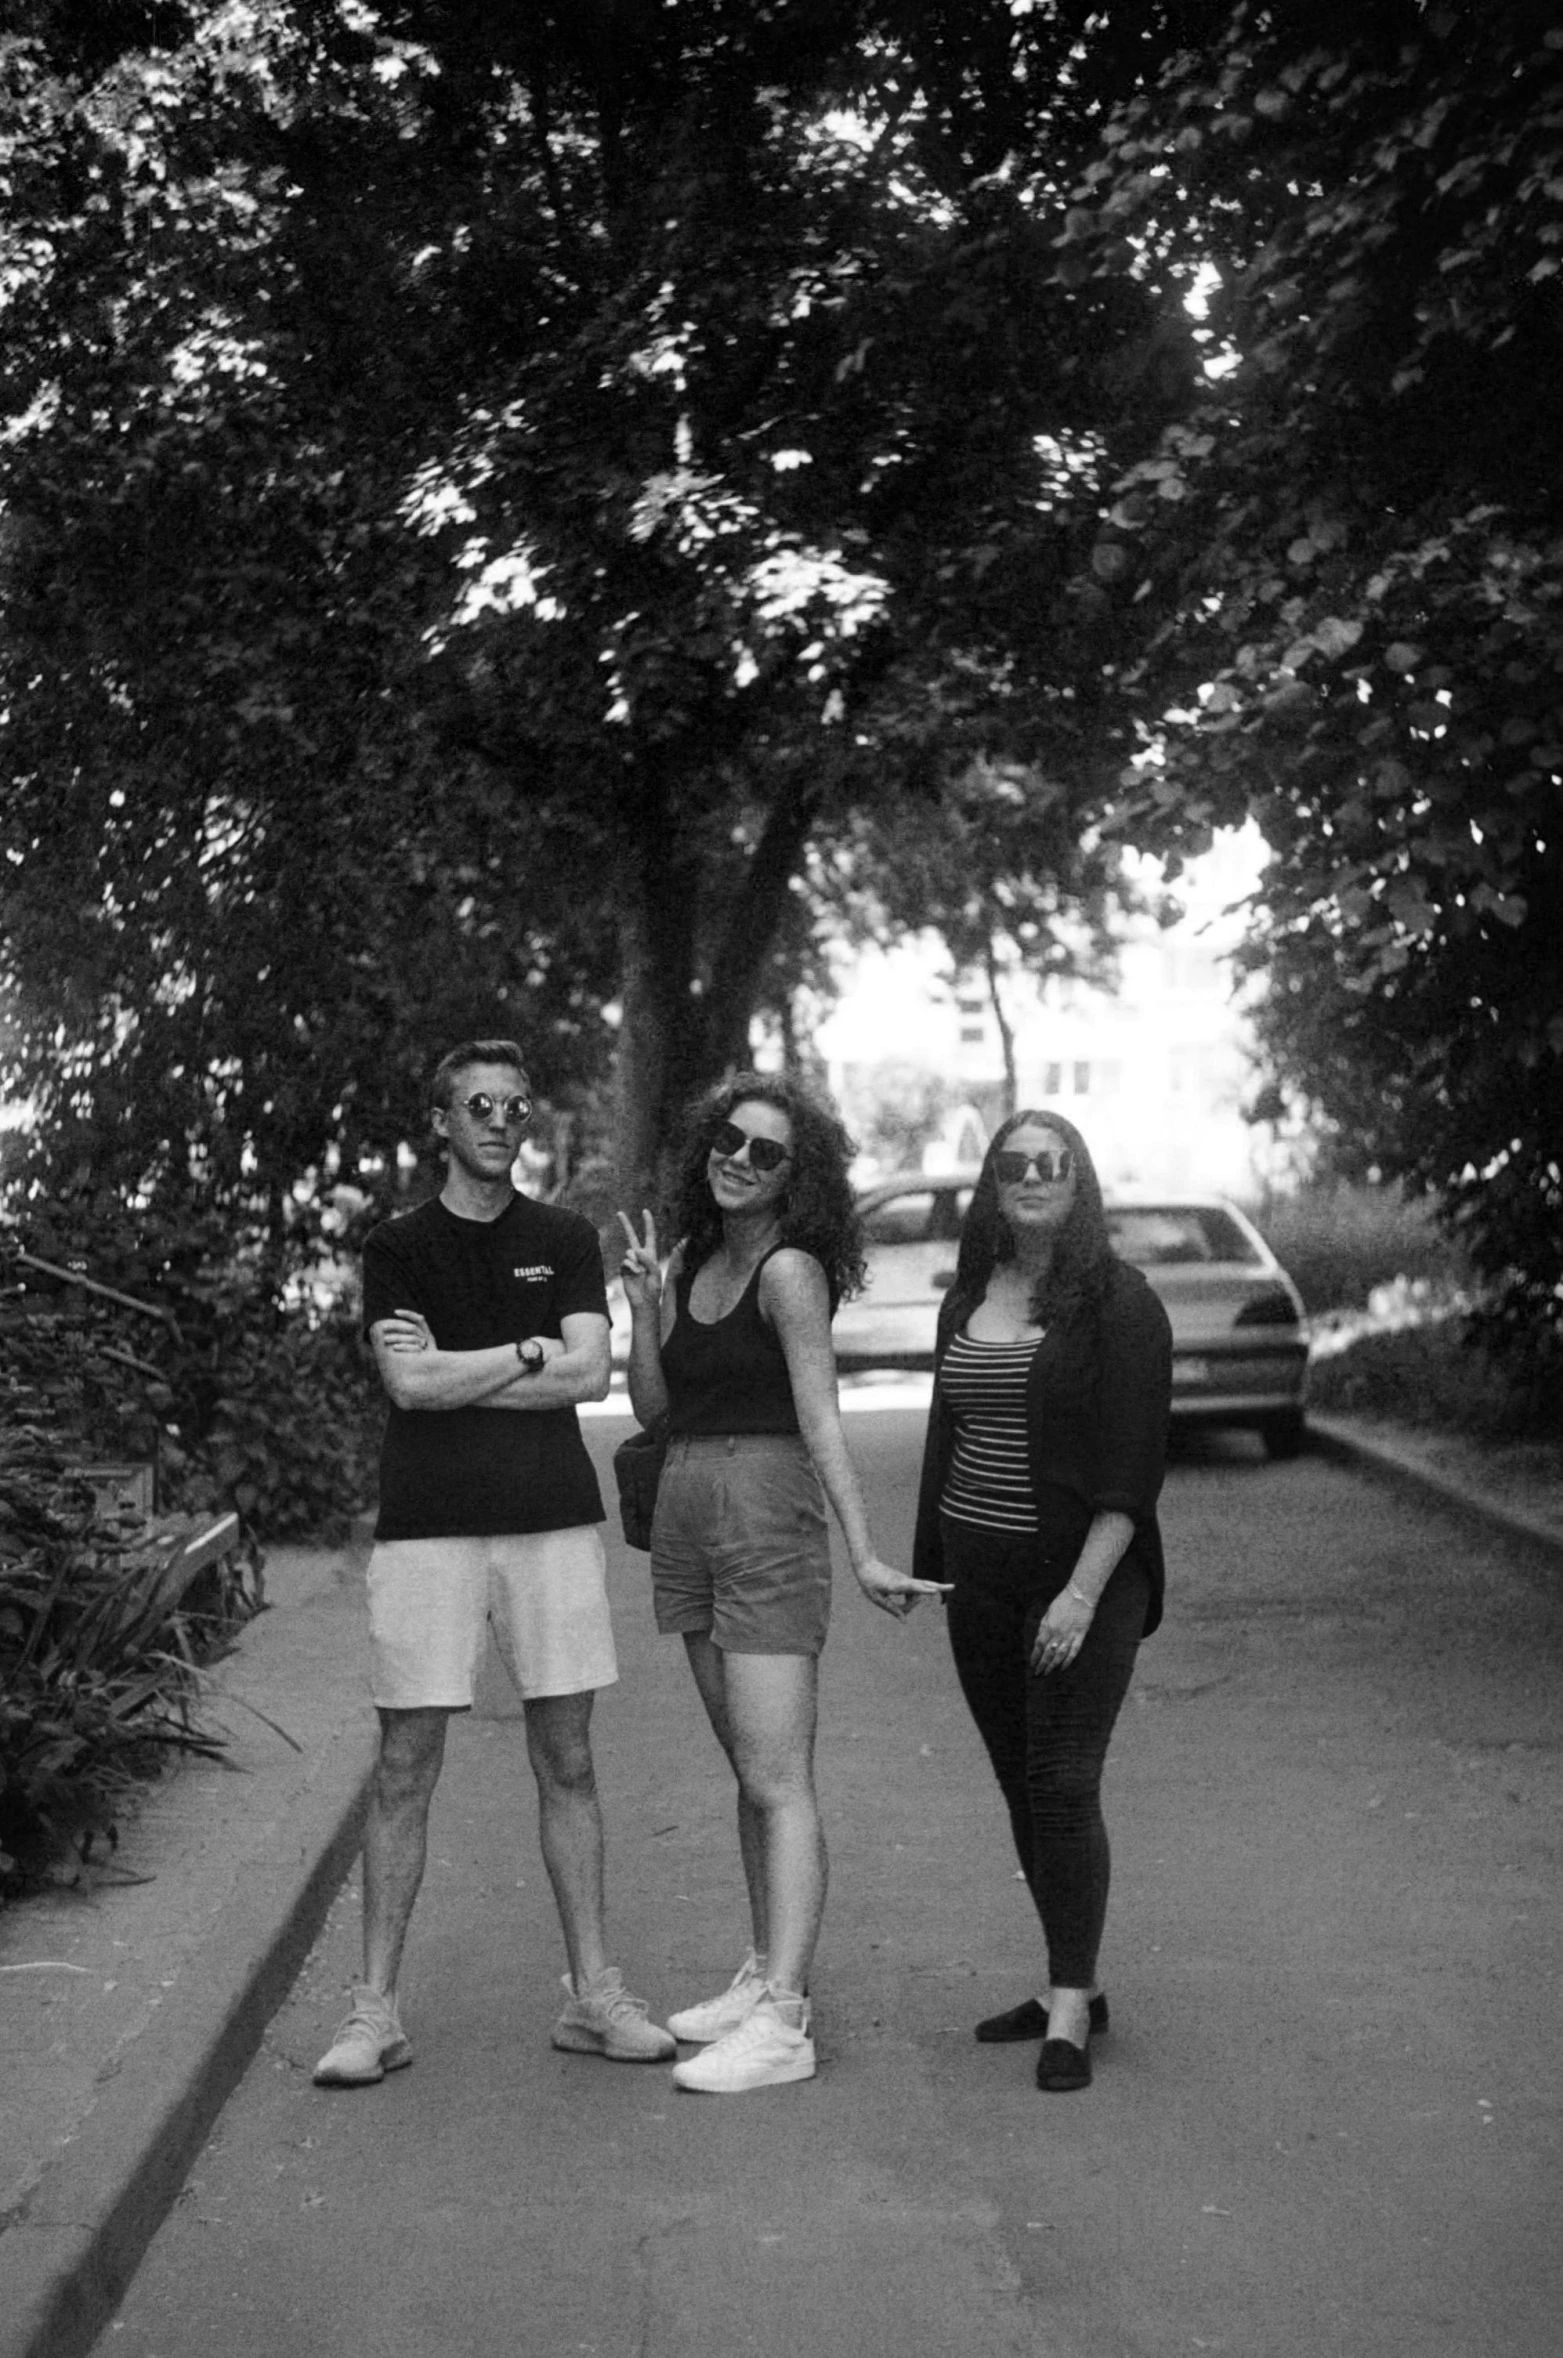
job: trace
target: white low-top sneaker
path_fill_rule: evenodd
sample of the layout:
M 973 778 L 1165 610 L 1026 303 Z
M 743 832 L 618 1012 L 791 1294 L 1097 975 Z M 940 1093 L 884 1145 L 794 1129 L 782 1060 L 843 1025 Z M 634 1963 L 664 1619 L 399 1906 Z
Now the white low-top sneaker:
M 365 1984 L 354 1984 L 350 2009 L 337 2031 L 332 2045 L 314 2068 L 313 2079 L 318 2086 L 354 2086 L 377 2083 L 388 2072 L 404 2067 L 412 2061 L 412 2047 L 402 2028 L 394 2003 Z
M 804 2003 L 799 2024 L 789 2022 L 769 1990 L 764 1990 L 741 2023 L 699 2053 L 677 2064 L 672 2076 L 676 2086 L 687 2091 L 720 2094 L 740 2093 L 805 2080 L 815 2075 L 817 2055 L 808 2032 L 808 2007 Z
M 625 1990 L 619 1969 L 609 1967 L 577 1991 L 568 1974 L 561 1977 L 568 1999 L 552 2030 L 552 2045 L 564 2051 L 597 2054 L 612 2060 L 632 2062 L 659 2062 L 671 2059 L 677 2049 L 669 2032 L 649 2020 L 648 2003 Z
M 764 1961 L 752 1948 L 727 1989 L 719 1995 L 668 2016 L 668 2027 L 676 2039 L 685 2044 L 704 2044 L 718 2040 L 743 2022 L 766 1990 Z

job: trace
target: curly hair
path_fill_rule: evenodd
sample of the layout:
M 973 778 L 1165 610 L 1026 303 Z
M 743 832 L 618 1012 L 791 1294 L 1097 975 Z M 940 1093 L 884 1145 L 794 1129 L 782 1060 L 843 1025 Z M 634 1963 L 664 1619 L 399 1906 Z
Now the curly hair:
M 1099 1178 L 1084 1137 L 1069 1120 L 1050 1110 L 1020 1109 L 1002 1124 L 990 1142 L 961 1230 L 954 1287 L 957 1321 L 962 1321 L 983 1297 L 993 1268 L 1014 1258 L 1016 1241 L 1000 1207 L 995 1157 L 1015 1131 L 1030 1124 L 1056 1132 L 1070 1148 L 1076 1179 L 1074 1201 L 1055 1242 L 1049 1268 L 1032 1293 L 1031 1314 L 1037 1324 L 1061 1323 L 1082 1315 L 1093 1316 L 1099 1306 L 1115 1259 L 1109 1237 Z
M 789 1076 L 748 1072 L 731 1077 L 695 1101 L 687 1113 L 687 1132 L 673 1185 L 670 1234 L 684 1239 L 689 1267 L 696 1268 L 717 1248 L 723 1221 L 710 1189 L 708 1163 L 716 1133 L 740 1102 L 763 1102 L 786 1115 L 792 1127 L 794 1148 L 778 1217 L 783 1241 L 813 1255 L 825 1271 L 832 1315 L 840 1302 L 861 1291 L 865 1282 L 862 1225 L 848 1174 L 856 1146 L 833 1111 Z

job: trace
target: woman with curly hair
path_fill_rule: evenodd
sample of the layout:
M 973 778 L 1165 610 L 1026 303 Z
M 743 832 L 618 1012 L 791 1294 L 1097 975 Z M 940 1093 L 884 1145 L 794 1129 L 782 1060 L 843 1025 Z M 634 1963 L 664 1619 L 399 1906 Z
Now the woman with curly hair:
M 858 1582 L 872 1603 L 899 1618 L 937 1584 L 912 1579 L 879 1560 L 841 1425 L 829 1324 L 840 1299 L 863 1284 L 860 1229 L 848 1176 L 851 1144 L 839 1121 L 790 1079 L 749 1073 L 727 1082 L 695 1106 L 673 1199 L 680 1241 L 662 1272 L 654 1221 L 645 1213 L 641 1237 L 621 1212 L 628 1243 L 622 1271 L 632 1318 L 630 1401 L 642 1426 L 665 1418 L 670 1441 L 652 1531 L 652 1578 L 658 1630 L 682 1636 L 701 1700 L 738 1782 L 738 1835 L 752 1918 L 752 1948 L 728 1990 L 669 2018 L 675 2036 L 704 2050 L 676 2067 L 675 2083 L 696 2092 L 735 2093 L 813 2076 L 806 1989 L 826 1891 L 827 1858 L 812 1775 L 818 1667 L 830 1610 L 830 1566 L 822 1490 L 836 1512 Z
M 1095 1977 L 1108 1896 L 1109 1848 L 1099 1795 L 1107 1747 L 1133 1671 L 1138 1642 L 1160 1622 L 1165 1563 L 1154 1509 L 1163 1475 L 1171 1393 L 1171 1336 L 1166 1312 L 1142 1275 L 1112 1253 L 1097 1176 L 1081 1133 L 1060 1115 L 1021 1110 L 1002 1125 L 989 1148 L 963 1225 L 954 1283 L 938 1314 L 934 1391 L 919 1499 L 913 1568 L 920 1576 L 953 1582 L 948 1621 L 957 1674 L 1007 1803 L 1014 1844 L 1045 1934 L 1048 1974 L 1040 1994 L 976 2025 L 982 2042 L 1042 2039 L 1036 2085 L 1049 2091 L 1082 2088 L 1091 2082 L 1090 2033 L 1107 2029 L 1108 2009 Z

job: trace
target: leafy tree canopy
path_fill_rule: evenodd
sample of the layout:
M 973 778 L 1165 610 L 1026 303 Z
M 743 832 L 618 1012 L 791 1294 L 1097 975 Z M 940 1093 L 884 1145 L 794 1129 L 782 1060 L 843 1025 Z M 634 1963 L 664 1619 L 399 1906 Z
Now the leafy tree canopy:
M 1192 288 L 1205 268 L 1207 376 L 1158 449 L 1120 477 L 1091 561 L 1103 597 L 1155 616 L 1146 647 L 1121 676 L 1143 753 L 1126 778 L 1119 822 L 1177 849 L 1199 849 L 1213 826 L 1252 811 L 1271 846 L 1249 956 L 1271 979 L 1263 1032 L 1281 1071 L 1337 1133 L 1337 1157 L 1435 1190 L 1524 1328 L 1563 1326 L 1563 486 L 1556 460 L 1556 386 L 1563 355 L 1563 34 L 1549 5 L 1411 5 L 1346 11 L 1240 7 L 1217 50 L 1170 60 L 1156 85 L 1117 110 L 1078 188 L 1066 249 L 1088 273 L 1108 239 L 1128 236 Z
M 1103 473 L 1152 446 L 1189 360 L 1154 295 L 1119 270 L 1066 283 L 1054 267 L 1064 188 L 1094 139 L 1101 80 L 1133 90 L 1166 40 L 1158 11 L 1127 32 L 1080 9 L 622 4 L 482 8 L 256 3 L 117 12 L 42 5 L 0 55 L 8 182 L 4 701 L 9 871 L 0 908 L 23 1009 L 14 1076 L 38 1104 L 50 1170 L 76 1146 L 125 1184 L 266 1184 L 406 1134 L 430 1046 L 484 1016 L 543 1038 L 550 1087 L 591 1080 L 614 1041 L 601 1010 L 618 998 L 622 1172 L 646 1173 L 687 1090 L 740 1052 L 811 846 L 851 840 L 910 796 L 934 808 L 980 757 L 1084 785 L 1108 767 L 1096 702 L 1103 620 L 1067 592 Z M 1032 863 L 1057 836 L 1061 788 L 1049 788 Z
M 303 0 L 104 10 L 38 1 L 0 53 L 4 162 L 5 930 L 22 997 L 15 1074 L 44 1110 L 53 1165 L 72 1138 L 141 1186 L 168 1172 L 264 1180 L 407 1133 L 426 1051 L 480 1007 L 545 1040 L 550 1085 L 584 1087 L 618 1050 L 621 1179 L 641 1183 L 687 1089 L 735 1055 L 818 894 L 899 923 L 955 846 L 939 908 L 953 927 L 1008 907 L 1020 928 L 1103 907 L 1115 835 L 1180 858 L 1250 811 L 1272 846 L 1254 947 L 1273 977 L 1267 1027 L 1279 1063 L 1372 1162 L 1439 1192 L 1527 1319 L 1556 1317 L 1563 1270 L 1558 476 L 1551 449 L 1563 241 L 1563 38 L 1545 1 L 1256 7 L 581 0 L 521 8 Z M 994 780 L 1025 781 L 989 845 Z

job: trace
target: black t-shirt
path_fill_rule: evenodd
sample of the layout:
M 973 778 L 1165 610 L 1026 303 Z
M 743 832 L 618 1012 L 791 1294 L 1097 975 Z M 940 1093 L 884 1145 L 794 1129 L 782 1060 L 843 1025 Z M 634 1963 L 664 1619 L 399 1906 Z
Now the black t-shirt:
M 415 1309 L 427 1320 L 439 1348 L 457 1351 L 491 1347 L 537 1334 L 561 1338 L 562 1319 L 580 1313 L 608 1314 L 598 1239 L 589 1222 L 575 1213 L 517 1196 L 498 1219 L 488 1223 L 455 1215 L 436 1198 L 372 1231 L 364 1250 L 364 1330 L 400 1309 Z M 383 1441 L 377 1538 L 386 1540 L 544 1531 L 593 1524 L 604 1519 L 601 1494 L 573 1406 L 546 1411 L 470 1407 L 453 1410 L 404 1410 L 391 1405 Z

